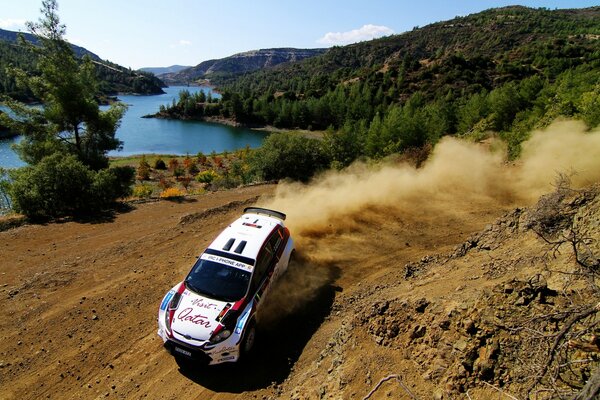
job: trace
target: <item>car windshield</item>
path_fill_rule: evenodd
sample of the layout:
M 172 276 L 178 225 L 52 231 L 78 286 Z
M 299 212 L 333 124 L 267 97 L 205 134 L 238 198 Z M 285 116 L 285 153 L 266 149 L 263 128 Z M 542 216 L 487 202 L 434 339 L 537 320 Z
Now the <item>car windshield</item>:
M 203 259 L 199 259 L 185 279 L 186 286 L 191 290 L 199 294 L 221 301 L 234 302 L 240 299 L 246 294 L 250 280 L 250 272 L 223 264 Z

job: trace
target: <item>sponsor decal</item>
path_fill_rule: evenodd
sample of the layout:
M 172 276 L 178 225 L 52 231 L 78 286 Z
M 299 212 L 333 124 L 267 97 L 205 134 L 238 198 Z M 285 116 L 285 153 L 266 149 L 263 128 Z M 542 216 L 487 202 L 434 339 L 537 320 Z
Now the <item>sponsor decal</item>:
M 245 325 L 246 321 L 247 320 L 250 313 L 249 310 L 243 314 L 241 318 L 239 318 L 238 322 L 235 329 L 235 333 L 237 334 L 241 334 Z
M 164 298 L 160 306 L 160 310 L 166 310 L 167 307 L 173 296 L 175 292 L 172 290 L 168 292 Z
M 207 260 L 231 266 L 235 268 L 241 269 L 247 271 L 252 271 L 253 267 L 250 265 L 244 263 L 218 256 L 209 254 L 204 254 L 200 257 Z
M 210 310 L 211 309 L 215 310 L 218 309 L 218 305 L 214 303 L 209 303 L 205 302 L 205 299 L 200 298 L 202 299 L 195 299 L 191 302 L 193 306 Z
M 227 361 L 235 359 L 235 356 L 230 356 L 222 358 L 219 360 L 220 362 Z
M 183 309 L 177 316 L 177 320 L 178 319 L 182 321 L 187 321 L 197 325 L 201 325 L 207 328 L 211 327 L 210 320 L 209 322 L 208 317 L 198 314 L 192 314 L 194 310 L 192 307 Z

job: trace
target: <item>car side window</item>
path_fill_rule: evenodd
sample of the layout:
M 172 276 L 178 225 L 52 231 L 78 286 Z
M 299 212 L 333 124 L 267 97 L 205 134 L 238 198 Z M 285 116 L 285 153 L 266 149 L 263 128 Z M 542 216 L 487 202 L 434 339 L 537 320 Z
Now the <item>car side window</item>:
M 282 241 L 282 233 L 280 227 L 268 240 L 258 257 L 252 278 L 251 287 L 251 291 L 254 292 L 258 288 L 269 268 L 278 249 Z

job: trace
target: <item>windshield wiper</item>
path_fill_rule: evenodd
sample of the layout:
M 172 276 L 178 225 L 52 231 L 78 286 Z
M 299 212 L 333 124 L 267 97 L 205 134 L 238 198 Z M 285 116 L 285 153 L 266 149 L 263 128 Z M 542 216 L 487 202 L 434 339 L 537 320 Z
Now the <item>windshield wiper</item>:
M 191 290 L 196 293 L 203 296 L 211 298 L 215 300 L 222 301 L 229 301 L 225 299 L 224 299 L 216 293 L 206 290 L 201 290 L 196 287 L 188 281 L 185 281 L 186 286 Z
M 201 294 L 201 290 L 200 292 L 191 282 L 186 280 L 185 283 L 186 287 L 196 293 Z

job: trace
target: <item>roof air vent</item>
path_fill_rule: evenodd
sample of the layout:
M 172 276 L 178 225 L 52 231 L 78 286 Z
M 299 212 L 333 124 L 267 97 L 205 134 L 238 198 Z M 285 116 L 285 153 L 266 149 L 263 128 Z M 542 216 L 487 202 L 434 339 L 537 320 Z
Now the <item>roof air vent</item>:
M 234 251 L 236 253 L 241 254 L 243 251 L 247 243 L 246 241 L 241 241 L 238 245 Z
M 228 251 L 230 250 L 233 245 L 235 241 L 235 239 L 234 238 L 230 238 L 227 242 L 223 248 L 223 250 Z

